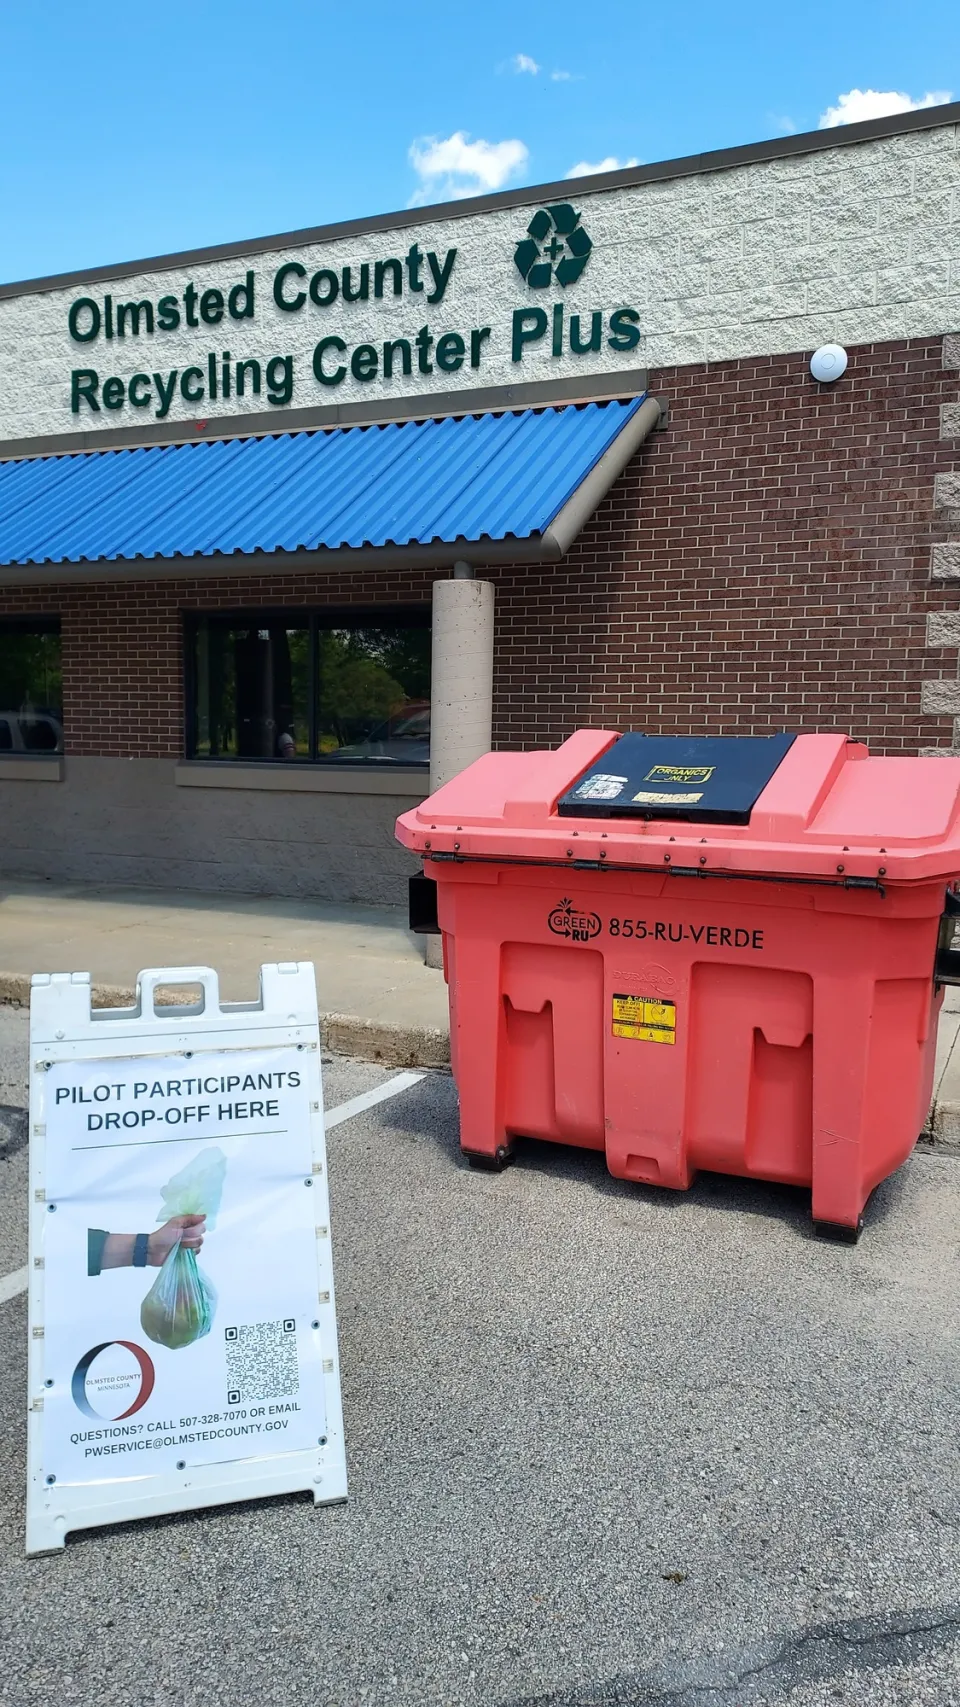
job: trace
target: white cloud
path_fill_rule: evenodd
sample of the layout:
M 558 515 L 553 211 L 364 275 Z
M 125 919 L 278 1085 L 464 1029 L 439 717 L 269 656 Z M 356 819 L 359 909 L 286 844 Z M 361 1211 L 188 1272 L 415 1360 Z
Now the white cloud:
M 621 160 L 614 156 L 608 156 L 596 162 L 579 161 L 564 174 L 565 178 L 570 179 L 582 176 L 604 173 L 635 166 L 641 163 L 634 157 L 625 160 Z
M 862 90 L 855 88 L 839 95 L 836 106 L 829 107 L 821 114 L 818 128 L 829 128 L 937 106 L 950 101 L 952 96 L 950 91 L 935 91 L 926 93 L 917 101 L 904 93 L 893 91 L 880 92 L 872 89 Z
M 574 80 L 574 74 L 564 70 L 555 70 L 549 75 L 552 81 L 562 82 Z
M 517 74 L 529 74 L 536 76 L 542 68 L 532 57 L 522 53 L 517 53 L 510 62 L 511 69 Z
M 461 199 L 498 190 L 526 166 L 529 158 L 528 148 L 521 140 L 513 139 L 492 143 L 479 139 L 471 141 L 465 131 L 457 131 L 447 138 L 422 137 L 415 140 L 409 149 L 409 159 L 422 183 L 408 205 L 419 206 L 433 200 Z

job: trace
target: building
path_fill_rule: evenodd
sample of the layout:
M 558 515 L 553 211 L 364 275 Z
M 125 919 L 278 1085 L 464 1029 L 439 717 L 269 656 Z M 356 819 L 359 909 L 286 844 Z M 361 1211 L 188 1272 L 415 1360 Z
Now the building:
M 378 902 L 400 899 L 410 862 L 393 840 L 393 820 L 427 792 L 432 710 L 435 775 L 483 747 L 491 707 L 495 745 L 554 745 L 579 725 L 718 734 L 842 728 L 880 752 L 959 751 L 960 407 L 960 104 L 859 125 L 333 227 L 1 287 L 0 322 L 0 873 Z M 823 344 L 843 345 L 849 364 L 835 383 L 814 380 L 809 358 Z

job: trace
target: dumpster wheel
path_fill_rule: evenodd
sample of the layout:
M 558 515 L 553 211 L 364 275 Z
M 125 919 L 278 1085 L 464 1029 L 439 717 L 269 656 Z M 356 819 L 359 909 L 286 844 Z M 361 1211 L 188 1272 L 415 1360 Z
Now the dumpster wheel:
M 821 1239 L 832 1242 L 843 1243 L 852 1245 L 858 1242 L 864 1223 L 863 1216 L 859 1216 L 856 1227 L 843 1224 L 820 1220 L 815 1220 L 813 1224 L 816 1236 Z
M 483 1152 L 474 1152 L 462 1149 L 461 1152 L 467 1160 L 470 1167 L 479 1171 L 502 1172 L 515 1158 L 515 1152 L 512 1146 L 499 1146 L 494 1154 Z

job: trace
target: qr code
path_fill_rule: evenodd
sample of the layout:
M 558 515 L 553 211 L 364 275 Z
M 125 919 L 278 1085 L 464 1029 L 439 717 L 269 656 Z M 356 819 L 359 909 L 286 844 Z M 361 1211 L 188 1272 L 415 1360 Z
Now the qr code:
M 227 1400 L 230 1405 L 291 1395 L 299 1390 L 296 1325 L 294 1318 L 228 1327 L 225 1331 Z

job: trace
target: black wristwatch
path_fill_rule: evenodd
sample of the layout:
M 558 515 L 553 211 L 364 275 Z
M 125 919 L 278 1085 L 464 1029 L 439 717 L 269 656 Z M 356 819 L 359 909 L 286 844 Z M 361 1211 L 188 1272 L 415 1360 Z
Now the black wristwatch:
M 132 1265 L 141 1268 L 147 1265 L 149 1235 L 144 1233 L 135 1234 L 132 1261 Z

